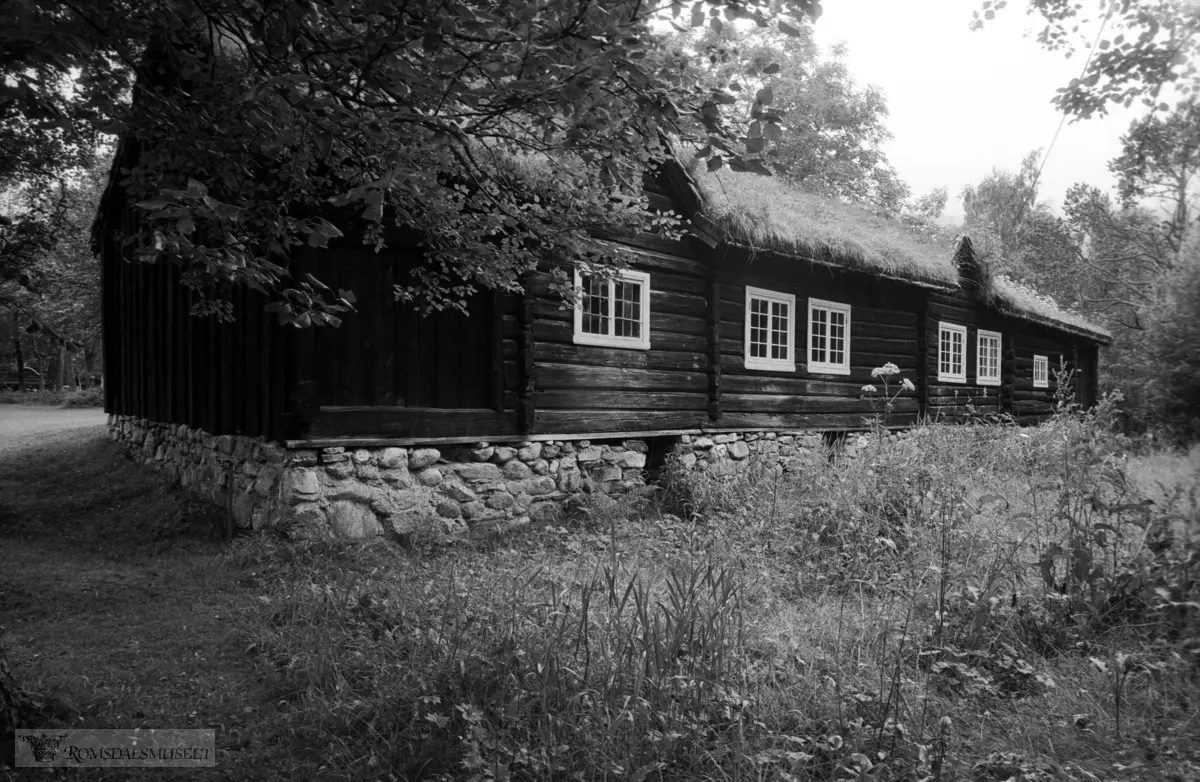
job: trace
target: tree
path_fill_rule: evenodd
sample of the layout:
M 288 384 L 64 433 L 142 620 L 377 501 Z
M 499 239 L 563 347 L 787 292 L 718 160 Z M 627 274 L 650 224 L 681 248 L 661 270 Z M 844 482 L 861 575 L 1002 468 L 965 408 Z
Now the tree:
M 1122 153 L 1109 163 L 1109 168 L 1116 177 L 1120 196 L 1125 206 L 1131 206 L 1140 200 L 1151 199 L 1167 205 L 1169 216 L 1166 222 L 1167 238 L 1172 250 L 1177 254 L 1198 213 L 1197 204 L 1200 199 L 1200 105 L 1194 100 L 1161 118 L 1152 114 L 1132 123 L 1127 134 L 1122 137 Z
M 965 185 L 962 191 L 966 230 L 986 244 L 994 244 L 999 255 L 1006 259 L 1014 259 L 1017 255 L 1021 239 L 1020 235 L 1028 210 L 1038 210 L 1036 203 L 1038 166 L 1041 150 L 1035 150 L 1026 155 L 1018 172 L 995 169 L 977 185 Z
M 772 173 L 784 177 L 801 189 L 872 205 L 895 216 L 910 193 L 888 161 L 881 147 L 891 136 L 885 124 L 888 115 L 885 97 L 875 88 L 856 85 L 844 61 L 844 47 L 837 46 L 824 58 L 812 39 L 811 26 L 807 25 L 788 31 L 729 25 L 681 40 L 677 45 L 695 50 L 700 68 L 729 93 L 732 115 L 747 122 L 746 146 L 753 150 L 767 150 L 766 164 Z
M 22 212 L 22 206 L 42 200 L 54 201 L 61 214 L 53 222 L 58 233 L 48 238 L 28 260 L 21 279 L 0 280 L 0 310 L 4 315 L 0 323 L 5 331 L 5 341 L 0 350 L 10 347 L 18 370 L 19 385 L 23 385 L 25 364 L 33 364 L 38 368 L 42 384 L 49 379 L 54 385 L 74 384 L 75 379 L 66 370 L 69 354 L 82 353 L 82 366 L 74 365 L 81 372 L 93 373 L 99 351 L 100 331 L 100 293 L 99 266 L 90 242 L 90 229 L 108 170 L 97 165 L 62 182 L 51 192 L 36 192 L 27 187 L 9 193 L 0 212 L 0 225 L 6 221 L 24 224 L 30 222 Z M 58 371 L 53 374 L 47 372 L 52 366 Z
M 385 0 L 252 3 L 229 0 L 11 0 L 0 9 L 4 108 L 23 129 L 41 121 L 73 139 L 94 130 L 122 133 L 140 154 L 125 180 L 144 216 L 145 228 L 133 239 L 142 259 L 178 262 L 202 299 L 199 311 L 230 314 L 224 294 L 232 283 L 274 292 L 281 319 L 299 325 L 334 323 L 351 300 L 311 279 L 290 279 L 287 267 L 297 246 L 323 246 L 342 235 L 380 247 L 389 224 L 414 230 L 427 255 L 419 276 L 396 291 L 429 307 L 460 305 L 475 286 L 516 290 L 520 275 L 546 256 L 602 262 L 586 238 L 592 228 L 640 229 L 651 217 L 639 195 L 641 170 L 665 155 L 660 133 L 699 134 L 738 162 L 760 158 L 763 151 L 734 153 L 718 97 L 702 83 L 677 79 L 648 24 L 668 14 L 679 26 L 713 26 L 741 18 L 794 30 L 799 18 L 820 12 L 816 0 L 709 0 L 692 4 L 580 0 L 569 3 L 411 0 L 399 6 Z M 68 105 L 59 107 L 59 83 L 72 76 Z
M 1069 57 L 1080 51 L 1090 51 L 1094 40 L 1096 45 L 1081 75 L 1059 90 L 1053 102 L 1066 115 L 1083 119 L 1098 113 L 1103 115 L 1112 103 L 1130 107 L 1136 99 L 1154 109 L 1168 112 L 1171 87 L 1178 93 L 1180 105 L 1200 94 L 1200 5 L 1190 0 L 1105 0 L 1028 0 L 1027 13 L 1040 16 L 1044 24 L 1036 39 L 1048 50 L 1062 52 Z M 973 30 L 995 17 L 996 12 L 1008 5 L 1007 0 L 985 0 L 974 14 Z M 1088 32 L 1098 23 L 1103 31 L 1094 38 L 1080 36 L 1081 27 Z

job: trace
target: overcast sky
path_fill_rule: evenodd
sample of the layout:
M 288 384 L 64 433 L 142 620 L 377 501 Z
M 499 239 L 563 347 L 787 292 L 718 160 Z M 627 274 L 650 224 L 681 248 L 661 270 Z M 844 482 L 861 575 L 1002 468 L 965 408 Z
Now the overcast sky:
M 976 0 L 825 0 L 823 14 L 815 26 L 817 42 L 825 49 L 841 40 L 848 46 L 847 62 L 858 83 L 877 85 L 886 95 L 890 113 L 887 124 L 894 137 L 885 149 L 893 165 L 918 195 L 944 184 L 950 193 L 945 216 L 958 220 L 962 215 L 960 192 L 965 184 L 978 182 L 995 167 L 1017 170 L 1023 157 L 1031 150 L 1048 148 L 1061 118 L 1050 102 L 1057 89 L 1079 75 L 1085 52 L 1066 60 L 1062 53 L 1045 52 L 1026 31 L 1036 31 L 1036 19 L 1025 14 L 1023 1 L 1015 0 L 980 31 L 971 32 L 969 25 Z M 1119 109 L 1104 117 L 1065 124 L 1051 152 L 1040 179 L 1039 199 L 1058 209 L 1067 187 L 1080 180 L 1108 189 L 1114 184 L 1105 163 L 1119 153 L 1119 138 L 1138 115 L 1136 103 L 1132 110 Z

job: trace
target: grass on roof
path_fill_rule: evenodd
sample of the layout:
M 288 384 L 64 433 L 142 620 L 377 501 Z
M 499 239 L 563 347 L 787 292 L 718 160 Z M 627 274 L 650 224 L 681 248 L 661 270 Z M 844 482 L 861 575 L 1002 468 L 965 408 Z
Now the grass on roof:
M 787 255 L 797 255 L 831 260 L 870 272 L 905 278 L 955 285 L 958 280 L 950 245 L 917 236 L 895 221 L 879 216 L 864 208 L 801 191 L 780 178 L 729 171 L 708 172 L 702 160 L 694 159 L 688 166 L 705 199 L 704 214 L 735 241 Z
M 1081 315 L 1061 306 L 1049 296 L 1001 274 L 990 276 L 987 292 L 994 306 L 1011 311 L 1019 315 L 1027 315 L 1076 327 L 1089 333 L 1111 339 L 1111 333 Z

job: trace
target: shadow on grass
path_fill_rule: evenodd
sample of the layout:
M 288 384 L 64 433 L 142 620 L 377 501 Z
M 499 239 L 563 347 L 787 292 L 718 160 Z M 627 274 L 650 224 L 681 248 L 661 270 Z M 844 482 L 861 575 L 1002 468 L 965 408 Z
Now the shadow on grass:
M 0 684 L 17 693 L 15 707 L 0 700 L 1 735 L 7 721 L 26 728 L 216 728 L 219 767 L 189 772 L 189 779 L 272 779 L 286 776 L 273 721 L 269 694 L 262 689 L 254 655 L 248 654 L 243 626 L 257 609 L 252 590 L 222 556 L 223 510 L 168 488 L 154 473 L 127 460 L 98 428 L 91 426 L 50 433 L 34 445 L 0 453 L 0 662 L 7 660 L 12 678 L 0 676 Z M 81 769 L 72 775 L 82 779 L 125 779 L 130 769 Z M 13 749 L 11 736 L 0 735 L 0 774 Z M 43 775 L 33 769 L 9 769 L 16 779 Z

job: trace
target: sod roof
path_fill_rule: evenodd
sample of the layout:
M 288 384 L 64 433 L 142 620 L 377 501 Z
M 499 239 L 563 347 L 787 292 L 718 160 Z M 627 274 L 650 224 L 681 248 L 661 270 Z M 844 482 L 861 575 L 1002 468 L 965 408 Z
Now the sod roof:
M 918 236 L 897 223 L 864 208 L 798 190 L 780 178 L 724 169 L 709 173 L 698 158 L 689 165 L 689 171 L 704 201 L 702 213 L 732 241 L 785 255 L 826 260 L 868 272 L 950 286 L 958 285 L 958 274 L 952 258 L 953 247 L 945 242 Z
M 700 214 L 722 232 L 726 240 L 782 255 L 820 261 L 866 272 L 944 287 L 960 288 L 960 273 L 954 259 L 955 244 L 943 236 L 923 236 L 898 221 L 887 218 L 862 207 L 801 191 L 779 178 L 722 169 L 710 173 L 702 159 L 694 158 L 685 166 L 702 199 Z M 1109 342 L 1112 336 L 1101 327 L 1057 304 L 1052 298 L 1003 275 L 993 275 L 984 271 L 981 281 L 985 300 L 997 309 L 1015 317 L 1062 328 Z

